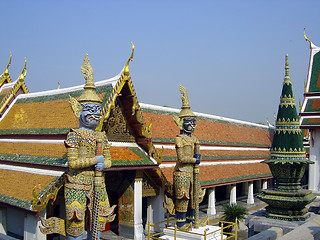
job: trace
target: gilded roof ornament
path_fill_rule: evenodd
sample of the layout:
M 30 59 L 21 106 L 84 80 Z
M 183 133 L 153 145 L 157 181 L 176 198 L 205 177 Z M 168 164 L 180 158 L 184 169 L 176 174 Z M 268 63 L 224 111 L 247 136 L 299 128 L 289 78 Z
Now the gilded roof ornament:
M 25 78 L 27 71 L 26 67 L 27 61 L 25 57 L 25 62 L 24 67 L 19 77 L 19 80 L 23 80 Z
M 306 27 L 305 26 L 303 32 L 304 30 L 304 36 L 306 41 L 308 41 L 310 45 L 310 49 L 312 49 L 312 43 L 307 37 L 305 31 Z
M 124 71 L 124 75 L 127 75 L 125 76 L 129 75 L 129 62 L 133 60 L 134 50 L 134 46 L 132 42 L 131 41 L 132 48 L 132 52 L 130 57 L 127 61 L 125 65 L 124 69 L 123 73 Z
M 101 100 L 96 93 L 95 89 L 96 89 L 93 78 L 93 71 L 91 65 L 89 61 L 88 55 L 86 52 L 85 58 L 81 67 L 81 70 L 85 79 L 85 82 L 84 91 L 80 97 L 78 99 L 79 102 L 82 103 L 86 103 L 101 104 L 102 102 Z
M 10 56 L 9 63 L 8 63 L 4 73 L 8 74 L 9 73 L 8 69 L 11 64 L 12 57 L 12 53 L 10 51 Z

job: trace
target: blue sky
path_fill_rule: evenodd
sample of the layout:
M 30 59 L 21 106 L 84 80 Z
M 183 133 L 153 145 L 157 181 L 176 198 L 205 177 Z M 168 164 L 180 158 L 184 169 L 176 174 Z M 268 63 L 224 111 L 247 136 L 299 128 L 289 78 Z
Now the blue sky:
M 25 56 L 27 60 L 27 71 L 26 84 L 31 92 L 56 89 L 59 81 L 62 88 L 83 84 L 84 80 L 80 69 L 86 52 L 93 68 L 95 81 L 103 80 L 115 76 L 120 72 L 131 53 L 131 40 L 135 46 L 134 60 L 130 64 L 130 71 L 139 101 L 145 103 L 180 108 L 181 102 L 178 88 L 179 82 L 188 89 L 191 108 L 194 111 L 258 123 L 274 122 L 273 115 L 277 113 L 284 74 L 285 53 L 289 55 L 290 74 L 297 105 L 303 98 L 303 83 L 306 78 L 310 49 L 303 36 L 303 30 L 305 26 L 307 35 L 316 45 L 320 45 L 319 16 L 320 1 L 247 1 L 165 1 L 84 1 L 80 0 L 50 1 L 0 1 L 1 12 L 0 17 L 1 42 L 0 47 L 0 72 L 4 72 L 11 51 L 13 56 L 9 71 L 12 78 L 16 80 L 23 67 Z

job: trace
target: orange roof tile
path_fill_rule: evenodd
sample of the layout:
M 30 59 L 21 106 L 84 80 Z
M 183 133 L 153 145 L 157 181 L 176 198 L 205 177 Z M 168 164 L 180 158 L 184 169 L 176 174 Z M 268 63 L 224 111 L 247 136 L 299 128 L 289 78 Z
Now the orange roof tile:
M 36 194 L 38 194 L 54 180 L 56 179 L 56 177 L 41 175 L 22 172 L 17 171 L 5 170 L 0 169 L 0 187 L 0 195 L 4 195 L 25 201 L 31 201 L 33 198 L 32 191 L 34 186 L 37 186 Z

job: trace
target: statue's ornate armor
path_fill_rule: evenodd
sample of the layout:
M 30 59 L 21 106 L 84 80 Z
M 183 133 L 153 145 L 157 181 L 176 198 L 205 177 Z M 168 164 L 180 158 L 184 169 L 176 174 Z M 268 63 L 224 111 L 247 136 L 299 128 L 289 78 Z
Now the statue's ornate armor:
M 177 155 L 177 162 L 175 167 L 173 176 L 174 188 L 176 200 L 176 205 L 175 207 L 177 211 L 182 212 L 186 212 L 189 206 L 194 209 L 193 198 L 193 193 L 192 195 L 193 187 L 193 169 L 195 161 L 194 156 L 195 153 L 199 153 L 199 142 L 196 137 L 179 134 L 175 139 L 175 144 Z M 200 186 L 196 186 L 200 189 L 199 194 L 201 194 Z
M 67 147 L 67 152 L 69 171 L 67 174 L 67 181 L 65 185 L 66 222 L 66 232 L 74 236 L 79 236 L 84 232 L 85 226 L 85 214 L 87 209 L 89 213 L 88 219 L 91 219 L 93 206 L 94 182 L 94 167 L 97 163 L 96 156 L 96 145 L 98 139 L 102 140 L 102 145 L 105 167 L 105 168 L 109 168 L 111 165 L 110 153 L 107 138 L 104 132 L 98 132 L 81 129 L 71 129 L 65 142 L 65 146 Z M 108 217 L 112 211 L 110 207 L 108 198 L 105 187 L 104 178 L 101 186 L 102 192 L 100 199 L 100 203 L 98 229 L 101 231 L 104 230 Z M 89 230 L 92 224 L 88 224 Z

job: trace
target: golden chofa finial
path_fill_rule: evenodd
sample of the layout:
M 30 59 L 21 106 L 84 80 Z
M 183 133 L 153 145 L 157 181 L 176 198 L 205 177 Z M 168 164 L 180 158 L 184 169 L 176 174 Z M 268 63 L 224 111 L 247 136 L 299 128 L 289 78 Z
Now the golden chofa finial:
M 7 66 L 5 70 L 5 73 L 8 74 L 9 72 L 9 70 L 8 69 L 11 64 L 12 57 L 12 53 L 10 51 L 10 55 L 9 64 L 8 62 Z
M 26 67 L 27 61 L 25 57 L 25 62 L 24 67 L 19 77 L 19 80 L 23 80 L 25 78 L 27 71 Z
M 134 50 L 134 46 L 132 42 L 131 41 L 132 48 L 132 52 L 130 57 L 126 63 L 125 67 L 124 68 L 124 75 L 127 76 L 129 75 L 129 62 L 133 60 Z
M 309 42 L 310 45 L 310 49 L 312 49 L 312 43 L 307 37 L 305 31 L 306 27 L 304 27 L 304 34 L 305 40 Z

